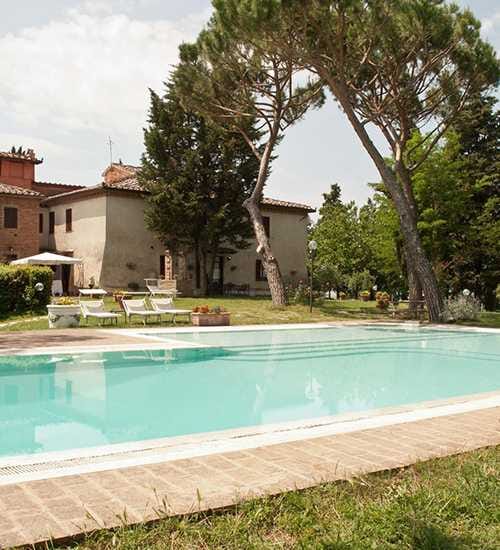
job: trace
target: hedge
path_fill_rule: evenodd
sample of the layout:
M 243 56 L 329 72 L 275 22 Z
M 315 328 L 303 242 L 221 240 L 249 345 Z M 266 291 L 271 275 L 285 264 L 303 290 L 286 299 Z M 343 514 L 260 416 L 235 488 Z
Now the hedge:
M 35 266 L 22 266 L 0 265 L 0 314 L 19 313 L 40 310 L 50 303 L 53 272 L 49 267 Z M 43 284 L 43 290 L 39 291 L 35 289 L 35 285 L 39 282 Z

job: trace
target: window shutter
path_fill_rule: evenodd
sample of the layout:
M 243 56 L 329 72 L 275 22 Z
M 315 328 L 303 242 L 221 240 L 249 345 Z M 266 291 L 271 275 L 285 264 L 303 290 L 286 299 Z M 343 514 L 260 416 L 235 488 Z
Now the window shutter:
M 55 212 L 50 212 L 49 215 L 49 232 L 50 234 L 54 234 L 55 226 Z
M 4 228 L 11 229 L 18 229 L 18 212 L 17 208 L 11 207 L 4 207 Z
M 71 232 L 72 230 L 72 209 L 66 209 L 65 213 L 66 217 L 66 232 Z

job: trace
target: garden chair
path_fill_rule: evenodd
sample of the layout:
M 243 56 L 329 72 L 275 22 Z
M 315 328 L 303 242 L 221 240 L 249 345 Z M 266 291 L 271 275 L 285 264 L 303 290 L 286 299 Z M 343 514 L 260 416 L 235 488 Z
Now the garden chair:
M 161 320 L 161 313 L 155 310 L 148 309 L 146 306 L 146 300 L 131 299 L 129 300 L 123 300 L 122 303 L 125 312 L 127 323 L 131 320 L 132 316 L 134 315 L 142 317 L 145 326 L 149 317 L 156 317 L 159 323 Z
M 191 318 L 191 310 L 185 309 L 180 309 L 176 308 L 173 302 L 173 298 L 165 298 L 159 299 L 151 298 L 151 302 L 153 309 L 157 312 L 161 314 L 168 314 L 172 315 L 172 323 L 175 324 L 177 315 L 187 315 L 190 322 Z
M 104 301 L 102 300 L 97 301 L 81 301 L 80 306 L 83 317 L 88 324 L 88 318 L 95 318 L 101 321 L 110 320 L 112 323 L 113 319 L 118 325 L 118 320 L 121 314 L 113 313 L 104 310 Z

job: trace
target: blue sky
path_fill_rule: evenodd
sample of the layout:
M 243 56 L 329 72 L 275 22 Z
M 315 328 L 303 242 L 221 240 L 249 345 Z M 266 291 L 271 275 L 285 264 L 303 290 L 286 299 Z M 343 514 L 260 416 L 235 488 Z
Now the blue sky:
M 193 39 L 206 21 L 210 12 L 210 0 L 25 0 L 16 4 L 9 0 L 0 0 L 0 75 L 0 151 L 15 145 L 34 148 L 46 160 L 38 169 L 38 180 L 94 185 L 100 181 L 100 174 L 109 162 L 108 135 L 113 139 L 115 159 L 121 158 L 128 163 L 138 163 L 142 150 L 142 129 L 146 122 L 149 87 L 159 91 L 177 57 L 177 48 L 180 42 Z M 280 147 L 266 195 L 320 206 L 323 194 L 334 181 L 340 183 L 344 198 L 362 203 L 369 195 L 368 182 L 378 180 L 376 171 L 337 107 L 330 101 L 322 110 L 309 113 L 305 120 L 289 130 Z M 483 35 L 500 50 L 500 3 L 488 0 L 458 3 L 469 6 L 483 23 Z

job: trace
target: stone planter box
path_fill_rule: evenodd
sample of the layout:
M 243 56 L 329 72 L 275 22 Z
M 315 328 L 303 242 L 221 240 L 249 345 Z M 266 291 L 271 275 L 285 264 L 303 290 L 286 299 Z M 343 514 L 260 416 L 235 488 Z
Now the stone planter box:
M 191 316 L 193 326 L 230 326 L 230 312 L 222 312 L 220 313 L 192 313 Z
M 81 311 L 79 305 L 48 305 L 47 308 L 48 312 L 49 328 L 65 328 L 78 327 L 80 323 Z

